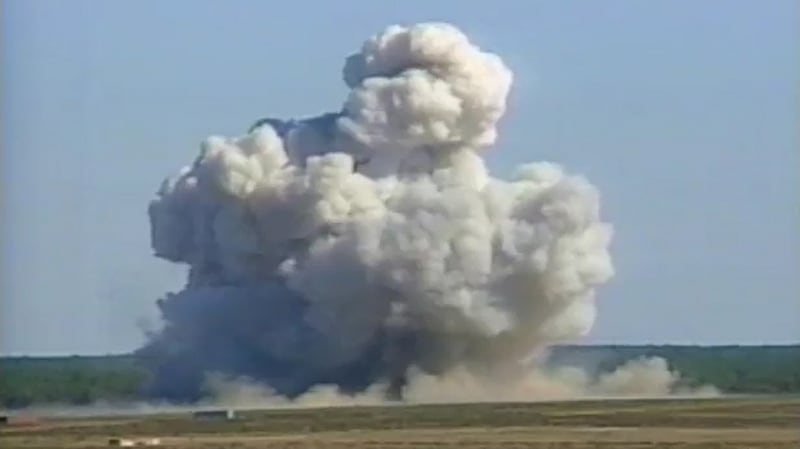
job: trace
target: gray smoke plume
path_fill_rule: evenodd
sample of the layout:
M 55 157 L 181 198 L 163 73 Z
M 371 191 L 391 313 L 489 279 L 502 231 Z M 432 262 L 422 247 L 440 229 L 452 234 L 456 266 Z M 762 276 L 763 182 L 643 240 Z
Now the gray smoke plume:
M 591 184 L 551 163 L 521 165 L 510 182 L 490 177 L 481 154 L 494 144 L 513 76 L 498 56 L 481 50 L 451 24 L 427 23 L 408 27 L 392 26 L 365 41 L 360 51 L 346 58 L 342 77 L 351 90 L 341 111 L 301 120 L 263 119 L 242 137 L 208 137 L 195 161 L 164 183 L 149 208 L 153 248 L 157 257 L 189 266 L 186 288 L 159 301 L 165 326 L 140 353 L 154 369 L 152 394 L 172 399 L 192 399 L 202 396 L 207 372 L 256 380 L 281 396 L 297 397 L 317 385 L 331 385 L 345 393 L 356 393 L 381 384 L 393 397 L 415 389 L 407 381 L 420 376 L 439 377 L 455 372 L 480 378 L 525 371 L 542 348 L 586 334 L 595 318 L 594 290 L 614 274 L 608 251 L 612 230 L 600 219 L 598 193 Z

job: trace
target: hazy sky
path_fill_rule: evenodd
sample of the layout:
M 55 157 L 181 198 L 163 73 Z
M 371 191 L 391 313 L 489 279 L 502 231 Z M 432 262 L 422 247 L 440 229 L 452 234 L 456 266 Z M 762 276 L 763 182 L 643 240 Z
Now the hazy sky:
M 2 6 L 2 266 L 0 316 L 0 353 L 98 353 L 131 350 L 143 340 L 136 321 L 156 317 L 154 301 L 166 291 L 180 287 L 183 271 L 151 257 L 146 206 L 162 179 L 195 156 L 199 142 L 209 134 L 240 134 L 258 117 L 311 115 L 339 108 L 347 92 L 340 75 L 344 57 L 357 49 L 365 38 L 390 24 L 435 20 L 455 23 L 482 47 L 500 54 L 515 73 L 515 83 L 499 144 L 488 157 L 493 171 L 504 175 L 521 162 L 551 160 L 586 175 L 603 193 L 604 217 L 616 227 L 613 255 L 618 275 L 598 296 L 599 317 L 589 342 L 759 343 L 800 341 L 800 155 L 798 151 L 798 93 L 800 42 L 798 1 L 708 1 L 496 2 L 407 0 L 402 2 L 126 1 L 3 1 Z

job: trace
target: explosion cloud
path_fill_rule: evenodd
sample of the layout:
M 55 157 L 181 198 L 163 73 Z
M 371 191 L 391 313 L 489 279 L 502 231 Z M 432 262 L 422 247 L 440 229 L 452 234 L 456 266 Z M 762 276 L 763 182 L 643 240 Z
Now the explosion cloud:
M 157 257 L 189 266 L 186 287 L 159 302 L 165 325 L 141 352 L 154 368 L 153 394 L 172 399 L 191 399 L 201 396 L 208 372 L 253 379 L 283 396 L 295 397 L 318 385 L 331 385 L 343 392 L 361 392 L 381 384 L 392 397 L 416 391 L 408 382 L 413 376 L 424 376 L 427 382 L 450 373 L 495 379 L 529 370 L 533 355 L 552 344 L 582 336 L 590 329 L 595 315 L 595 290 L 614 274 L 608 250 L 613 229 L 601 220 L 598 192 L 588 181 L 548 162 L 520 166 L 511 182 L 490 177 L 481 155 L 494 144 L 513 76 L 500 58 L 477 47 L 460 31 L 449 24 L 425 23 L 408 27 L 392 26 L 368 39 L 344 64 L 343 77 L 350 91 L 340 111 L 302 120 L 263 119 L 242 137 L 208 137 L 194 163 L 164 182 L 149 210 L 152 244 Z

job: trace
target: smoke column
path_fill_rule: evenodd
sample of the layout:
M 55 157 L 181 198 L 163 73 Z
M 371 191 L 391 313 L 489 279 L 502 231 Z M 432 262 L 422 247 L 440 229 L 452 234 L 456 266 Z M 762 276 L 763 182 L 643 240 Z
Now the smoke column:
M 208 372 L 252 379 L 284 397 L 295 398 L 322 384 L 341 392 L 355 393 L 377 388 L 392 397 L 417 394 L 414 378 L 430 383 L 454 373 L 476 379 L 503 379 L 529 372 L 538 352 L 551 345 L 587 334 L 595 318 L 595 290 L 614 274 L 608 248 L 613 230 L 600 219 L 598 192 L 588 181 L 548 162 L 520 166 L 510 182 L 490 177 L 481 155 L 494 144 L 513 76 L 500 58 L 477 47 L 462 32 L 449 24 L 425 23 L 408 27 L 392 26 L 366 40 L 360 51 L 346 58 L 342 75 L 350 91 L 340 111 L 302 120 L 262 119 L 241 137 L 208 137 L 194 162 L 164 182 L 149 208 L 152 244 L 156 256 L 189 267 L 186 287 L 158 302 L 165 325 L 139 353 L 153 368 L 152 394 L 168 399 L 191 400 L 203 395 Z

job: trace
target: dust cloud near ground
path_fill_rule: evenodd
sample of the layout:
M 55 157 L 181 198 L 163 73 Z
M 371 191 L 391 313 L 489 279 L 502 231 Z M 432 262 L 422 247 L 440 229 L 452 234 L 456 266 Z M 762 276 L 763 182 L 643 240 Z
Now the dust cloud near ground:
M 229 379 L 211 376 L 208 383 L 212 396 L 211 402 L 224 406 L 255 408 L 288 407 L 321 407 L 367 405 L 431 404 L 494 402 L 523 402 L 637 398 L 716 397 L 721 394 L 711 385 L 692 387 L 683 385 L 679 373 L 670 370 L 664 358 L 653 357 L 632 360 L 611 371 L 592 377 L 584 370 L 574 367 L 560 367 L 532 370 L 525 374 L 517 373 L 495 377 L 476 375 L 465 369 L 454 370 L 445 375 L 431 375 L 418 371 L 410 373 L 407 387 L 402 400 L 388 400 L 384 394 L 385 386 L 378 384 L 363 392 L 347 395 L 332 385 L 320 385 L 293 399 L 288 399 L 272 391 L 269 386 L 245 379 Z

